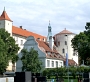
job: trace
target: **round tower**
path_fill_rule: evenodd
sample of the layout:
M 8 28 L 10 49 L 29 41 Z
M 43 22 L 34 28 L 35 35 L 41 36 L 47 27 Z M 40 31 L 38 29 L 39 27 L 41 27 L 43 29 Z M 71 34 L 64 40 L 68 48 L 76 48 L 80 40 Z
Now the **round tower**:
M 71 43 L 72 45 L 71 40 L 74 38 L 75 34 L 67 30 L 66 31 L 66 27 L 64 30 L 59 33 L 58 33 L 54 36 L 54 40 L 56 47 L 57 45 L 57 50 L 62 56 L 66 57 L 66 52 L 68 55 L 68 59 L 73 59 L 78 65 L 78 56 L 79 55 L 75 54 L 75 52 L 71 45 Z

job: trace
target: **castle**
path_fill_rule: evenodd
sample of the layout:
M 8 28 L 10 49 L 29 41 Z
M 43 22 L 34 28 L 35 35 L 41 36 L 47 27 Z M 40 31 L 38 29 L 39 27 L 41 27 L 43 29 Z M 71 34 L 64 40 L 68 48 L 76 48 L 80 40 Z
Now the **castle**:
M 0 17 L 0 28 L 3 28 L 10 33 L 11 36 L 13 37 L 20 48 L 20 50 L 19 50 L 17 55 L 19 56 L 19 60 L 14 64 L 13 65 L 10 61 L 8 68 L 7 66 L 7 70 L 12 71 L 21 71 L 22 65 L 22 63 L 20 59 L 21 57 L 21 53 L 20 51 L 24 48 L 31 49 L 29 48 L 34 47 L 34 49 L 38 51 L 39 55 L 39 58 L 43 63 L 42 67 L 45 68 L 51 68 L 60 67 L 65 65 L 65 61 L 66 57 L 65 59 L 66 55 L 65 57 L 66 52 L 68 52 L 68 56 L 69 62 L 68 60 L 69 65 L 77 65 L 78 63 L 78 56 L 76 52 L 75 54 L 75 52 L 71 46 L 71 40 L 75 35 L 75 34 L 67 30 L 66 29 L 59 33 L 53 36 L 52 35 L 52 29 L 49 21 L 48 32 L 48 36 L 46 37 L 36 33 L 32 32 L 29 31 L 23 28 L 22 26 L 18 27 L 13 25 L 13 21 L 10 19 L 5 10 L 5 8 Z

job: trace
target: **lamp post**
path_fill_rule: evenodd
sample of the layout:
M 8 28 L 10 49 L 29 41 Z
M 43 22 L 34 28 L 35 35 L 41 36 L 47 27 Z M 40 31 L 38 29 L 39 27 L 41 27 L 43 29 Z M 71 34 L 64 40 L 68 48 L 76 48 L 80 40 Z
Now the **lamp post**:
M 66 39 L 66 43 L 65 43 L 67 51 L 66 56 L 66 66 L 68 70 L 68 82 L 69 82 L 69 71 L 68 60 L 68 35 L 66 33 L 65 37 Z
M 58 62 L 56 68 L 57 66 L 57 70 L 56 79 L 56 82 L 58 82 Z

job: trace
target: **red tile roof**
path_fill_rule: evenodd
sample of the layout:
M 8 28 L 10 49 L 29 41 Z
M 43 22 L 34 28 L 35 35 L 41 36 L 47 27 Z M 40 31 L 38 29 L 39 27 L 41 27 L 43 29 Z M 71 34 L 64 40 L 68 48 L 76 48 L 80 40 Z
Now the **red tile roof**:
M 59 33 L 58 32 L 55 36 L 54 34 L 54 38 L 56 35 L 67 34 L 75 34 L 71 32 L 67 30 L 66 31 L 66 27 L 64 30 Z
M 70 66 L 74 66 L 78 64 L 72 59 L 68 59 L 68 62 Z M 65 62 L 66 64 L 66 59 Z
M 32 32 L 26 30 L 15 26 L 12 26 L 12 33 L 15 34 L 27 37 L 30 36 L 34 36 L 35 39 L 39 38 L 43 41 L 45 38 L 46 40 L 46 37 Z
M 44 48 L 45 52 L 47 55 L 45 56 L 48 58 L 60 59 L 64 61 L 65 59 L 64 60 L 63 56 L 60 55 L 54 47 L 53 50 L 50 48 L 48 43 L 38 40 L 36 40 L 38 43 L 39 47 Z M 50 54 L 47 54 L 48 53 L 46 52 L 50 52 Z
M 8 16 L 5 10 L 4 10 L 0 17 L 0 20 L 5 20 L 12 21 Z

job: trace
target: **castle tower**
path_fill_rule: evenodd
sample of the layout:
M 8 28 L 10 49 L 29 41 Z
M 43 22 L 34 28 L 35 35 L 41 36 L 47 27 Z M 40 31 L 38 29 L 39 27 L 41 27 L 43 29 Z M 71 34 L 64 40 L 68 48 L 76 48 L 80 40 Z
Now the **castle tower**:
M 11 37 L 12 35 L 12 22 L 14 22 L 10 19 L 5 10 L 5 7 L 0 17 L 0 28 L 3 28 L 10 33 Z
M 79 55 L 75 54 L 75 52 L 71 45 L 72 44 L 71 40 L 74 38 L 75 34 L 69 31 L 65 28 L 64 30 L 54 36 L 55 45 L 57 46 L 57 50 L 60 54 L 66 58 L 66 53 L 68 53 L 68 59 L 73 59 L 78 65 L 78 56 Z
M 53 50 L 53 40 L 52 33 L 52 29 L 50 24 L 50 20 L 49 22 L 48 31 L 47 42 L 49 43 L 49 47 Z

